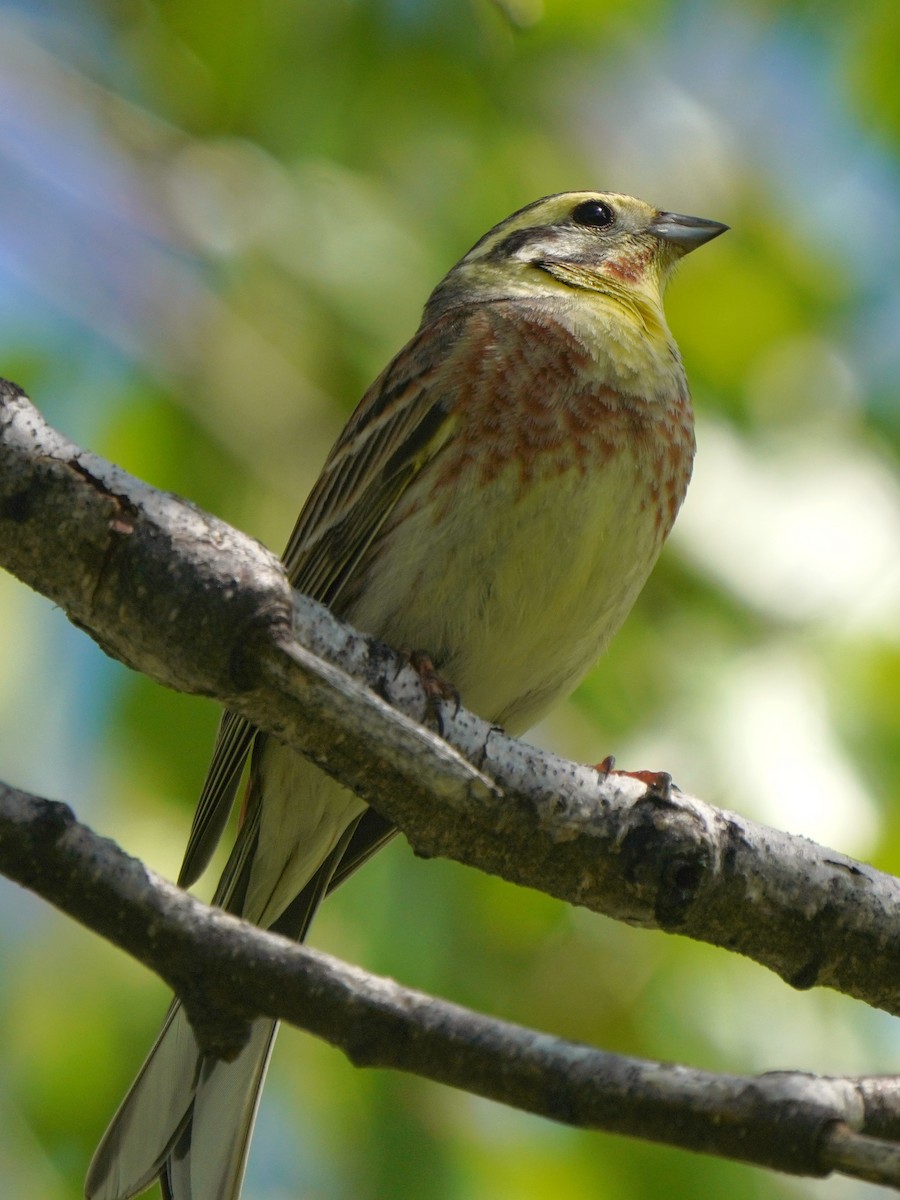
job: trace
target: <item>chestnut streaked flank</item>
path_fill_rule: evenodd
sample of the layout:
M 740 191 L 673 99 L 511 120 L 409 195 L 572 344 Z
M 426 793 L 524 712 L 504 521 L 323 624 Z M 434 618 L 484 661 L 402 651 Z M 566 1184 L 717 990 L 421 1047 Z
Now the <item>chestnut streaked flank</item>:
M 298 519 L 284 556 L 292 585 L 325 602 L 346 621 L 393 644 L 424 651 L 470 709 L 518 734 L 576 686 L 623 622 L 657 557 L 688 487 L 694 450 L 693 417 L 682 362 L 665 320 L 661 295 L 674 266 L 685 254 L 727 229 L 719 223 L 667 212 L 617 193 L 577 192 L 546 197 L 519 210 L 483 236 L 434 289 L 417 332 L 369 389 L 339 437 Z M 303 938 L 319 901 L 384 843 L 394 831 L 360 801 L 306 761 L 229 713 L 224 715 L 178 881 L 188 887 L 207 866 L 248 766 L 240 831 L 214 898 L 225 909 L 295 938 Z M 165 1200 L 237 1200 L 275 1024 L 260 1018 L 239 1058 L 229 1063 L 204 1060 L 177 1000 L 156 1043 L 95 1153 L 85 1189 L 89 1200 L 125 1200 L 160 1179 Z

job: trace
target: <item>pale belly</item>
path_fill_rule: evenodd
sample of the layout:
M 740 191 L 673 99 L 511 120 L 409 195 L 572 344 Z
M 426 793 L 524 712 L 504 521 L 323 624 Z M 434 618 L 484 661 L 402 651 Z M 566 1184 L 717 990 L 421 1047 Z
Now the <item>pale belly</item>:
M 452 378 L 478 387 L 453 433 L 424 465 L 393 508 L 385 526 L 353 570 L 333 605 L 337 616 L 400 649 L 425 651 L 469 709 L 519 735 L 576 686 L 621 625 L 653 566 L 687 484 L 693 447 L 689 403 L 677 355 L 667 342 L 661 352 L 639 338 L 641 377 L 658 380 L 648 399 L 621 390 L 619 376 L 597 350 L 597 329 L 586 340 L 516 313 L 512 324 L 499 308 L 481 311 L 478 320 L 490 335 L 474 374 L 468 357 Z M 364 807 L 361 801 L 273 739 L 265 739 L 260 755 L 261 829 L 244 911 L 252 919 L 268 924 L 290 902 Z M 515 388 L 517 363 L 535 382 L 534 394 L 523 395 Z
M 413 493 L 367 562 L 361 594 L 344 610 L 348 621 L 396 646 L 427 651 L 443 675 L 458 689 L 465 706 L 515 732 L 523 732 L 573 687 L 597 659 L 626 616 L 654 564 L 663 539 L 655 506 L 649 503 L 646 475 L 627 452 L 615 456 L 594 473 L 573 469 L 522 491 L 514 463 L 475 495 L 460 491 L 437 523 Z
M 341 608 L 348 621 L 396 646 L 426 651 L 469 709 L 515 733 L 523 732 L 578 683 L 622 623 L 657 557 L 662 537 L 654 506 L 647 503 L 643 476 L 627 452 L 594 473 L 566 472 L 520 494 L 515 470 L 507 470 L 475 497 L 457 494 L 442 520 L 434 523 L 430 510 L 417 506 L 414 488 L 398 508 L 400 520 L 386 532 L 360 575 L 364 585 L 355 601 Z M 268 925 L 294 897 L 365 804 L 306 761 L 269 738 L 258 766 L 265 796 L 261 834 L 245 908 L 249 918 Z

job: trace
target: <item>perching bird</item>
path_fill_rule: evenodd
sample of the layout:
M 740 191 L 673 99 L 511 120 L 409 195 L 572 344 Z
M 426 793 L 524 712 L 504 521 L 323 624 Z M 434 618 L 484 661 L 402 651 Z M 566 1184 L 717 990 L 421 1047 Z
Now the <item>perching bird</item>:
M 679 258 L 726 230 L 721 223 L 657 210 L 640 200 L 612 193 L 576 192 L 545 197 L 513 214 L 482 237 L 434 289 L 416 334 L 368 390 L 334 446 L 294 528 L 284 559 L 293 587 L 322 601 L 355 626 L 394 645 L 422 649 L 469 709 L 515 733 L 524 731 L 573 689 L 616 633 L 651 570 L 687 490 L 694 450 L 692 409 L 681 360 L 663 315 L 662 289 Z M 214 902 L 262 926 L 302 939 L 320 899 L 389 837 L 393 830 L 353 795 L 305 760 L 231 714 L 224 716 L 178 882 L 190 886 L 206 866 L 227 819 L 248 754 L 249 780 L 241 828 Z M 125 1200 L 160 1178 L 166 1200 L 235 1200 L 240 1190 L 256 1108 L 276 1025 L 258 1018 L 247 1045 L 234 1062 L 204 1060 L 178 1002 L 94 1156 L 85 1186 L 88 1200 Z

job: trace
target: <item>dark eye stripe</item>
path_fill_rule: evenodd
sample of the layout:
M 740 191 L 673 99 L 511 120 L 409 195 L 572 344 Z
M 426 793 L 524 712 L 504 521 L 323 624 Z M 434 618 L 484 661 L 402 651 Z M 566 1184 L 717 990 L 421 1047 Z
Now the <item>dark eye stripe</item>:
M 502 242 L 498 245 L 497 250 L 501 257 L 505 258 L 521 249 L 532 236 L 534 229 L 516 229 L 516 232 L 506 235 Z
M 532 238 L 536 230 L 532 228 L 518 230 L 509 234 L 501 241 L 497 245 L 491 253 L 491 257 L 501 259 L 512 256 L 525 244 Z

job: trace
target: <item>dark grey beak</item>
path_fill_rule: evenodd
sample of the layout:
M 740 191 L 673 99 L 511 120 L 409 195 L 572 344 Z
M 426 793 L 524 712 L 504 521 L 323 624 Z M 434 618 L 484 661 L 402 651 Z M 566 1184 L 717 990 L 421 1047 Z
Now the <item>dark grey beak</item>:
M 660 212 L 651 223 L 650 229 L 656 236 L 680 248 L 683 253 L 687 253 L 713 239 L 728 230 L 729 226 L 712 220 L 669 212 Z

